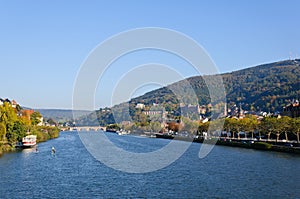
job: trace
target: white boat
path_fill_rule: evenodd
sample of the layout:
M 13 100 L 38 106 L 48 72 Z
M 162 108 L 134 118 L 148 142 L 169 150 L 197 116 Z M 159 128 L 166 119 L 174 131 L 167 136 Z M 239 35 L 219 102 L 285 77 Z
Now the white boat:
M 22 143 L 23 147 L 31 147 L 36 145 L 36 140 L 37 136 L 35 135 L 29 135 L 27 136 L 22 139 Z

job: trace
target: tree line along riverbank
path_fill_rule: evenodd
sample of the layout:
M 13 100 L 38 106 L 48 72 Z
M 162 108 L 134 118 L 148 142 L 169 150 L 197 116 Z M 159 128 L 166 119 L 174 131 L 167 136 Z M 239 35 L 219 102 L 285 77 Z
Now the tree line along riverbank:
M 37 142 L 42 142 L 59 136 L 60 129 L 56 127 L 48 126 L 44 126 L 40 125 L 40 123 L 42 116 L 39 112 L 31 111 L 33 112 L 23 111 L 19 105 L 15 106 L 8 102 L 4 102 L 0 107 L 0 156 L 5 152 L 14 151 L 17 142 L 21 142 L 23 137 L 27 135 L 37 135 Z

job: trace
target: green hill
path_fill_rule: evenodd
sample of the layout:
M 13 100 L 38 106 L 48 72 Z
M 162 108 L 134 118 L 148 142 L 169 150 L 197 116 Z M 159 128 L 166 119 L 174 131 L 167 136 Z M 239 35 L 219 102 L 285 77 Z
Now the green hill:
M 276 111 L 281 112 L 284 105 L 286 105 L 291 99 L 300 99 L 300 59 L 295 60 L 287 60 L 273 63 L 265 64 L 229 73 L 221 74 L 226 92 L 227 104 L 231 105 L 236 104 L 241 104 L 244 110 L 274 112 Z M 129 101 L 129 115 L 134 116 L 135 114 L 135 105 L 138 103 L 142 103 L 149 106 L 155 103 L 163 105 L 166 110 L 174 113 L 178 112 L 179 102 L 171 90 L 175 88 L 185 89 L 185 80 L 183 80 L 170 85 L 147 93 Z M 202 77 L 200 76 L 195 76 L 187 79 L 197 96 L 199 105 L 206 105 L 210 103 L 210 99 L 207 87 Z M 102 108 L 95 113 L 89 115 L 78 121 L 79 124 L 93 124 L 97 125 L 99 120 L 101 125 L 114 122 L 110 109 L 105 110 L 104 112 Z M 129 117 L 125 110 L 127 109 L 124 103 L 113 107 L 114 112 L 114 116 L 124 120 Z M 185 96 L 185 102 L 189 102 L 189 96 Z M 211 76 L 205 76 L 209 78 Z
M 300 98 L 300 59 L 297 60 L 290 60 L 284 61 L 261 65 L 229 73 L 222 74 L 222 76 L 226 92 L 227 104 L 233 103 L 237 104 L 242 103 L 244 109 L 258 111 L 282 111 L 282 107 L 288 103 L 292 99 Z M 136 102 L 141 102 L 148 104 L 155 102 L 157 99 L 159 103 L 164 103 L 171 99 L 172 94 L 168 87 L 173 86 L 181 87 L 181 81 L 169 86 L 155 90 L 137 98 L 130 100 Z M 187 78 L 197 95 L 199 100 L 199 105 L 204 105 L 209 103 L 210 101 L 207 88 L 201 76 Z

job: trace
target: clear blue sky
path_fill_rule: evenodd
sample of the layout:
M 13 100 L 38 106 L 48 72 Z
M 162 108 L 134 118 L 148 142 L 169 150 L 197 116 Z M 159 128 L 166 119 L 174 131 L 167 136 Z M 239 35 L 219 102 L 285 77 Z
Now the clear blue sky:
M 18 1 L 0 1 L 0 64 L 1 76 L 0 97 L 14 99 L 24 106 L 36 108 L 71 108 L 73 85 L 80 66 L 93 48 L 107 38 L 120 32 L 135 28 L 150 27 L 159 27 L 173 29 L 188 35 L 204 47 L 216 64 L 221 72 L 228 72 L 255 65 L 279 60 L 288 59 L 291 51 L 293 56 L 300 55 L 300 14 L 299 10 L 300 2 L 296 0 L 278 1 L 274 0 L 258 1 L 165 1 L 158 0 L 144 1 Z M 149 56 L 144 55 L 145 60 L 140 60 L 135 63 L 147 63 L 157 56 L 150 52 Z M 109 102 L 103 99 L 96 99 L 96 107 L 108 106 Z M 185 67 L 185 64 L 175 58 L 171 62 Z M 188 69 L 184 76 L 192 76 L 193 72 Z M 162 57 L 168 63 L 168 55 Z M 132 64 L 135 58 L 130 56 Z M 104 93 L 96 95 L 100 98 Z

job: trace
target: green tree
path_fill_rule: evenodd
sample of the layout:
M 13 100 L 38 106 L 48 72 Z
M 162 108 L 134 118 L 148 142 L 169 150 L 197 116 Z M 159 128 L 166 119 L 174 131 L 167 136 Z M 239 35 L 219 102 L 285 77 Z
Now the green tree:
M 0 141 L 4 141 L 6 137 L 6 127 L 4 123 L 2 122 L 0 122 Z
M 150 126 L 152 131 L 154 132 L 158 132 L 162 129 L 161 124 L 160 122 L 150 122 Z
M 51 124 L 49 125 L 53 125 L 57 126 L 58 124 L 54 119 L 50 118 L 47 120 L 47 123 Z
M 20 119 L 19 121 L 17 121 L 15 122 L 13 127 L 13 131 L 16 135 L 16 140 L 20 142 L 21 140 L 22 142 L 22 138 L 26 136 L 26 127 L 22 122 Z
M 258 124 L 257 120 L 255 116 L 250 115 L 246 117 L 241 120 L 240 121 L 241 130 L 245 132 L 245 136 L 246 136 L 248 132 L 249 133 L 251 134 L 251 138 L 253 139 L 255 130 L 257 129 L 258 125 Z
M 259 126 L 259 127 L 262 131 L 263 134 L 267 135 L 267 139 L 269 140 L 272 133 L 275 133 L 276 130 L 278 130 L 277 126 L 276 128 L 277 121 L 278 123 L 277 118 L 267 117 L 265 117 L 261 122 Z
M 18 140 L 18 136 L 17 132 L 16 132 L 12 130 L 8 130 L 6 134 L 7 141 L 10 143 L 13 143 L 17 141 Z
M 292 118 L 285 116 L 279 119 L 281 121 L 278 121 L 276 126 L 280 126 L 280 128 L 281 132 L 285 134 L 285 139 L 288 140 L 288 133 L 291 131 L 292 127 Z
M 182 117 L 182 121 L 184 125 L 183 124 L 182 131 L 186 131 L 190 133 L 194 133 L 193 134 L 197 132 L 199 125 L 198 121 L 194 121 L 188 118 L 184 117 Z
M 236 137 L 235 136 L 235 134 L 238 134 L 238 138 L 240 138 L 240 124 L 239 120 L 235 118 L 231 118 L 230 121 L 231 130 L 232 134 L 232 138 Z
M 11 106 L 9 103 L 5 102 L 4 103 L 1 107 L 0 105 L 0 121 L 3 122 L 6 126 L 7 129 L 7 125 L 11 123 L 13 124 L 14 122 L 18 120 L 18 119 L 17 115 L 15 111 Z
M 198 127 L 198 134 L 202 136 L 203 136 L 203 133 L 208 131 L 209 126 L 209 122 L 204 122 L 206 123 L 200 123 Z
M 31 114 L 30 118 L 31 122 L 32 125 L 35 126 L 41 122 L 42 115 L 37 111 L 35 111 L 35 112 Z
M 18 120 L 18 117 L 16 113 L 14 107 L 13 109 L 9 102 L 3 102 L 5 103 L 1 106 L 0 107 L 0 122 L 1 122 L 5 125 L 6 131 L 6 135 L 5 135 L 8 142 L 12 143 L 16 141 L 17 139 L 17 135 L 13 130 L 14 123 Z
M 300 129 L 300 118 L 294 118 L 291 123 L 291 132 L 295 134 L 297 138 L 297 143 L 300 143 L 300 137 L 299 139 Z

